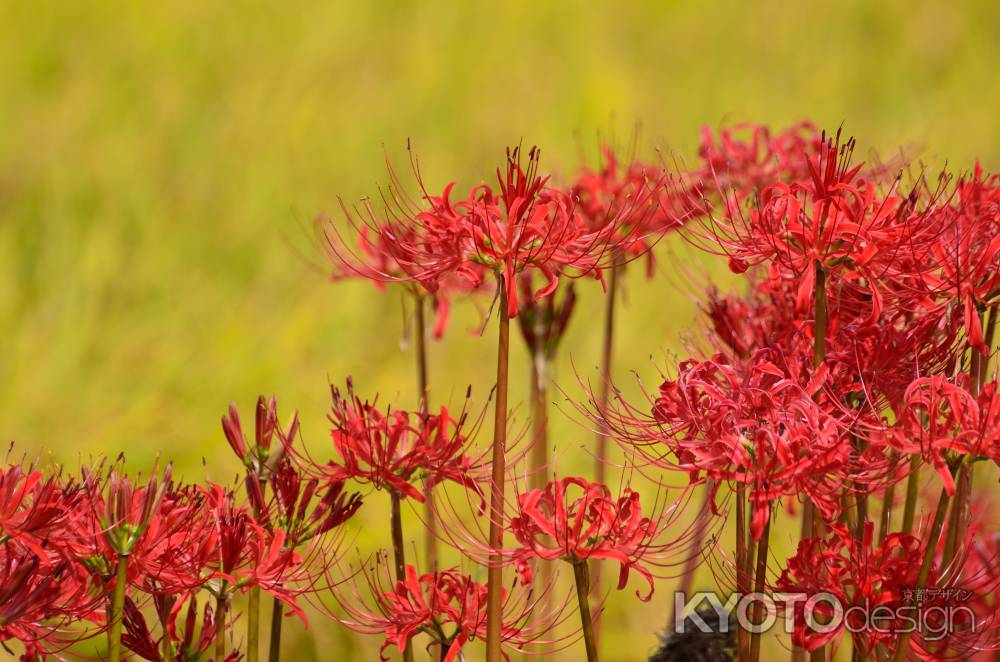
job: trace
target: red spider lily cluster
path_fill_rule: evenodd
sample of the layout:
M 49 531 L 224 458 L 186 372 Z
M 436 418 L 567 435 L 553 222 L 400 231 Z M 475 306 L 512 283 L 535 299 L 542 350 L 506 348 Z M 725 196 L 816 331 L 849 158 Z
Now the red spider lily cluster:
M 710 287 L 705 305 L 705 356 L 683 360 L 642 405 L 619 398 L 610 406 L 591 406 L 590 413 L 648 468 L 687 472 L 693 484 L 708 483 L 714 513 L 736 518 L 737 540 L 728 564 L 739 590 L 774 586 L 835 593 L 847 605 L 861 599 L 899 600 L 902 587 L 917 595 L 952 580 L 970 542 L 969 514 L 974 466 L 1000 463 L 995 428 L 1000 421 L 991 369 L 1000 249 L 1000 178 L 985 175 L 977 163 L 969 174 L 905 177 L 883 164 L 870 165 L 854 160 L 855 141 L 816 132 L 809 124 L 775 135 L 761 127 L 704 138 L 700 209 L 678 232 L 695 246 L 726 259 L 731 271 L 748 279 L 750 295 L 724 295 Z M 920 633 L 876 632 L 849 630 L 858 654 L 870 659 L 944 656 L 974 650 L 955 641 L 930 645 Z M 784 568 L 772 569 L 768 556 L 768 526 L 782 500 L 790 513 L 804 510 L 800 551 Z M 797 625 L 794 644 L 822 654 L 825 645 L 841 641 L 845 628 L 819 635 L 790 612 Z M 923 489 L 942 491 L 924 519 L 916 512 Z M 756 659 L 758 642 L 741 636 L 740 658 Z M 725 486 L 726 501 L 736 507 L 721 513 L 715 498 Z M 941 478 L 935 484 L 920 472 L 925 464 Z M 975 632 L 980 648 L 991 637 Z M 992 626 L 992 618 L 981 617 L 979 627 Z M 926 611 L 934 605 L 914 600 Z
M 359 633 L 382 637 L 381 658 L 462 660 L 481 640 L 488 662 L 519 653 L 552 653 L 583 642 L 588 660 L 599 659 L 601 614 L 637 574 L 641 602 L 656 599 L 662 580 L 681 578 L 685 590 L 703 560 L 723 589 L 831 595 L 843 606 L 927 614 L 915 630 L 896 617 L 875 628 L 854 613 L 832 628 L 817 628 L 839 614 L 797 603 L 787 610 L 793 659 L 825 660 L 831 649 L 850 641 L 855 659 L 940 659 L 986 654 L 998 648 L 1000 550 L 982 492 L 1000 458 L 1000 401 L 991 365 L 1000 299 L 1000 180 L 977 164 L 966 174 L 912 174 L 906 163 L 857 158 L 855 141 L 804 122 L 780 131 L 748 124 L 704 132 L 694 167 L 683 170 L 632 159 L 605 145 L 598 163 L 563 183 L 542 173 L 539 149 L 509 148 L 493 181 L 430 192 L 414 162 L 415 196 L 390 167 L 388 187 L 356 209 L 342 204 L 346 224 L 324 218 L 316 227 L 334 279 L 356 278 L 403 287 L 415 306 L 417 397 L 390 403 L 331 385 L 327 444 L 306 451 L 297 414 L 282 424 L 274 399 L 259 398 L 249 431 L 234 405 L 222 418 L 223 435 L 243 468 L 234 485 L 177 482 L 169 465 L 144 477 L 125 474 L 124 459 L 83 468 L 78 478 L 14 462 L 0 472 L 0 643 L 18 642 L 25 661 L 82 651 L 116 660 L 129 655 L 155 661 L 263 659 L 262 597 L 270 608 L 268 662 L 278 662 L 285 616 L 324 615 Z M 747 282 L 744 295 L 705 285 L 698 342 L 639 403 L 625 397 L 611 379 L 617 284 L 632 261 L 645 260 L 647 278 L 657 279 L 655 255 L 663 238 L 697 248 Z M 586 288 L 579 279 L 592 279 L 605 302 L 601 384 L 576 403 L 596 427 L 594 476 L 559 477 L 549 438 L 547 399 L 552 364 Z M 497 325 L 496 382 L 484 384 L 493 408 L 492 436 L 469 407 L 433 406 L 424 307 L 434 306 L 433 336 L 441 338 L 455 299 L 482 301 Z M 530 358 L 531 422 L 508 436 L 509 324 L 516 318 Z M 351 520 L 376 491 L 391 504 L 389 523 L 373 550 L 345 552 L 359 527 Z M 797 530 L 796 554 L 781 562 L 770 539 L 782 522 Z M 762 660 L 760 632 L 740 631 L 734 657 Z M 404 528 L 403 506 L 416 510 L 425 552 L 410 544 L 417 536 Z M 937 606 L 967 607 L 940 638 Z M 604 566 L 618 568 L 617 592 L 600 583 Z M 623 448 L 625 460 L 612 466 L 606 446 L 610 437 Z M 696 491 L 706 499 L 692 518 L 686 510 Z M 559 567 L 571 569 L 573 590 L 560 578 Z

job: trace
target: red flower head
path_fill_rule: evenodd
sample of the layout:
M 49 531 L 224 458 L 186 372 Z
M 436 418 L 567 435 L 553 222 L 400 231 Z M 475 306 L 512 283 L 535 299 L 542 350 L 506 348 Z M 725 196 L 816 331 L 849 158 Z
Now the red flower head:
M 915 589 L 925 553 L 925 543 L 915 536 L 902 533 L 888 534 L 878 545 L 873 544 L 874 524 L 868 522 L 861 540 L 839 523 L 830 525 L 830 535 L 824 539 L 805 539 L 800 542 L 796 555 L 789 559 L 774 587 L 777 591 L 806 594 L 807 598 L 823 593 L 835 596 L 843 608 L 842 617 L 837 621 L 832 604 L 825 599 L 815 604 L 814 622 L 827 623 L 833 617 L 835 627 L 826 633 L 810 626 L 805 617 L 805 600 L 796 601 L 793 613 L 786 616 L 794 618 L 792 642 L 810 651 L 839 638 L 846 629 L 850 632 L 855 648 L 865 656 L 872 656 L 876 645 L 894 650 L 902 633 L 911 631 L 915 622 L 921 624 L 907 643 L 909 658 L 929 660 L 963 659 L 977 651 L 987 651 L 997 647 L 996 630 L 996 605 L 988 602 L 997 590 L 996 573 L 982 573 L 975 558 L 963 567 L 945 567 L 939 555 L 935 557 L 923 589 Z M 995 564 L 998 558 L 994 556 L 986 563 Z
M 305 617 L 295 598 L 308 587 L 299 586 L 298 582 L 307 580 L 300 558 L 286 543 L 286 536 L 280 529 L 270 532 L 258 525 L 246 508 L 236 505 L 233 494 L 214 484 L 206 491 L 214 534 L 209 544 L 203 546 L 202 562 L 208 579 L 221 579 L 237 590 L 245 591 L 256 585 L 283 602 L 305 622 Z
M 196 640 L 197 620 L 197 600 L 192 597 L 187 600 L 187 609 L 183 634 L 178 634 L 174 619 L 157 638 L 150 630 L 141 611 L 131 598 L 126 599 L 122 621 L 124 630 L 122 638 L 123 646 L 143 659 L 153 662 L 199 662 L 213 645 L 218 625 L 210 604 L 206 602 L 202 615 L 200 631 Z M 243 656 L 237 651 L 232 651 L 224 658 L 225 662 L 238 662 Z M 173 653 L 168 657 L 163 656 L 166 640 L 170 643 L 169 650 Z
M 808 495 L 827 519 L 839 514 L 839 489 L 851 467 L 851 445 L 846 438 L 844 424 L 817 400 L 829 373 L 822 367 L 810 377 L 798 363 L 779 362 L 781 355 L 773 350 L 758 350 L 745 363 L 728 363 L 720 354 L 706 361 L 686 360 L 679 365 L 676 378 L 664 380 L 656 397 L 650 395 L 651 415 L 617 398 L 617 405 L 590 414 L 609 426 L 618 441 L 632 451 L 638 451 L 652 466 L 689 472 L 692 482 L 699 482 L 705 474 L 718 482 L 728 481 L 749 486 L 749 498 L 754 507 L 751 530 L 758 539 L 769 517 L 770 503 L 783 496 Z
M 645 229 L 637 227 L 623 229 L 633 213 L 629 204 L 596 229 L 586 227 L 571 194 L 549 187 L 547 178 L 538 175 L 539 149 L 529 149 L 527 163 L 523 162 L 520 148 L 508 150 L 505 167 L 497 170 L 498 188 L 484 184 L 474 187 L 465 199 L 453 203 L 450 197 L 456 183 L 450 183 L 439 197 L 423 191 L 421 204 L 403 203 L 389 221 L 374 220 L 368 224 L 374 236 L 364 241 L 390 253 L 401 273 L 366 272 L 386 282 L 415 282 L 434 294 L 446 283 L 464 282 L 467 288 L 476 289 L 483 284 L 486 272 L 493 272 L 506 289 L 509 316 L 518 316 L 518 274 L 536 271 L 546 283 L 532 295 L 538 300 L 553 292 L 562 278 L 601 277 L 601 272 L 629 247 L 640 241 Z
M 559 559 L 572 563 L 579 563 L 594 559 L 606 559 L 618 562 L 620 567 L 618 590 L 625 588 L 630 570 L 638 572 L 649 583 L 649 593 L 641 599 L 648 602 L 654 590 L 653 573 L 648 567 L 662 562 L 667 553 L 683 544 L 682 538 L 666 540 L 667 522 L 663 516 L 651 517 L 643 514 L 638 493 L 628 488 L 616 499 L 605 485 L 589 482 L 582 478 L 571 477 L 549 482 L 545 489 L 534 489 L 518 496 L 518 514 L 510 520 L 510 529 L 521 546 L 511 554 L 524 583 L 529 583 L 533 577 L 529 561 L 534 558 L 550 560 Z
M 467 267 L 471 280 L 446 273 L 452 263 L 448 262 L 448 235 L 451 229 L 422 224 L 415 219 L 423 212 L 440 203 L 441 199 L 426 195 L 424 200 L 416 201 L 407 196 L 392 167 L 387 163 L 390 182 L 388 187 L 380 191 L 383 207 L 380 213 L 368 202 L 352 213 L 341 201 L 341 207 L 356 237 L 356 249 L 343 239 L 336 225 L 329 218 L 320 218 L 316 225 L 318 241 L 333 268 L 331 276 L 336 281 L 352 278 L 368 279 L 380 287 L 389 282 L 405 283 L 418 298 L 422 289 L 429 292 L 437 317 L 434 327 L 434 337 L 441 338 L 448 321 L 451 295 L 469 291 L 479 286 L 474 284 L 483 279 L 474 272 L 482 270 L 472 266 Z M 446 263 L 436 265 L 432 256 L 436 251 L 445 257 Z M 413 165 L 418 183 L 421 178 Z
M 286 430 L 281 427 L 278 418 L 276 398 L 272 397 L 267 401 L 262 394 L 257 400 L 255 420 L 255 443 L 251 445 L 247 441 L 242 428 L 236 404 L 230 404 L 228 415 L 222 417 L 223 431 L 233 451 L 249 471 L 254 472 L 264 483 L 281 463 L 289 446 L 293 443 L 299 428 L 298 413 L 294 412 Z M 277 439 L 279 444 L 272 443 Z
M 357 493 L 346 493 L 343 479 L 328 479 L 322 480 L 315 478 L 304 479 L 290 462 L 285 462 L 271 478 L 274 489 L 273 509 L 263 505 L 261 509 L 270 513 L 269 521 L 277 528 L 286 533 L 288 546 L 293 549 L 338 527 L 352 517 L 362 504 L 361 496 Z
M 35 659 L 32 654 L 43 658 L 46 650 L 68 645 L 72 638 L 66 627 L 83 619 L 99 619 L 96 610 L 98 603 L 88 592 L 86 576 L 75 569 L 70 562 L 58 558 L 50 560 L 48 555 L 41 557 L 26 549 L 18 550 L 10 543 L 0 547 L 0 645 L 6 649 L 5 641 L 18 640 L 25 648 L 27 659 Z M 86 634 L 75 633 L 75 639 L 84 638 Z
M 929 267 L 920 274 L 929 293 L 941 300 L 943 305 L 957 304 L 963 313 L 963 323 L 969 344 L 985 355 L 989 351 L 984 338 L 981 318 L 985 309 L 997 305 L 997 296 L 1000 291 L 1000 175 L 985 176 L 977 161 L 972 177 L 958 180 L 949 203 L 935 207 L 933 221 L 937 230 L 929 242 Z
M 633 241 L 620 247 L 629 255 L 638 256 L 645 253 L 649 258 L 648 269 L 651 274 L 653 264 L 649 241 L 659 237 L 662 233 L 679 225 L 681 219 L 672 213 L 673 207 L 669 201 L 665 174 L 637 160 L 623 164 L 613 148 L 608 145 L 601 145 L 602 160 L 599 169 L 582 168 L 569 192 L 576 202 L 582 220 L 590 230 L 599 230 L 608 225 L 616 226 L 625 239 Z
M 405 580 L 392 581 L 380 558 L 378 567 L 367 569 L 363 573 L 368 583 L 367 592 L 374 604 L 367 605 L 363 595 L 338 593 L 337 598 L 346 615 L 339 619 L 348 627 L 358 632 L 383 635 L 382 660 L 389 660 L 384 651 L 394 645 L 402 652 L 413 638 L 425 633 L 441 647 L 446 662 L 463 659 L 463 649 L 472 639 L 485 639 L 487 619 L 487 586 L 475 581 L 455 568 L 432 573 L 420 574 L 413 565 L 406 566 Z M 507 650 L 519 652 L 529 646 L 536 654 L 541 646 L 560 643 L 541 640 L 542 635 L 555 625 L 567 605 L 549 613 L 542 613 L 541 599 L 515 585 L 510 592 L 503 592 L 503 615 L 501 631 L 504 659 L 509 659 Z
M 698 174 L 704 179 L 715 181 L 720 189 L 733 189 L 739 198 L 744 198 L 776 182 L 792 183 L 809 178 L 809 161 L 821 148 L 822 136 L 811 122 L 804 121 L 774 133 L 768 126 L 742 123 L 720 129 L 717 139 L 708 126 L 702 128 L 699 155 L 704 162 Z
M 916 537 L 902 533 L 890 534 L 872 550 L 873 525 L 867 523 L 864 540 L 859 540 L 839 524 L 830 524 L 831 534 L 827 539 L 803 539 L 800 543 L 796 555 L 790 558 L 775 586 L 776 590 L 792 593 L 804 593 L 810 596 L 824 592 L 837 596 L 846 611 L 851 606 L 866 606 L 868 610 L 848 613 L 848 618 L 858 619 L 860 613 L 869 613 L 877 607 L 892 609 L 905 606 L 916 583 L 923 555 L 921 543 Z M 834 631 L 821 633 L 808 626 L 804 614 L 804 601 L 795 603 L 793 641 L 797 645 L 812 651 L 840 636 L 847 625 L 846 620 Z M 882 628 L 861 627 L 865 623 L 852 621 L 851 628 L 855 643 L 863 651 L 871 651 L 875 644 L 887 644 L 892 648 L 898 635 L 885 623 Z M 833 616 L 833 607 L 823 600 L 816 606 L 821 623 Z
M 796 281 L 796 309 L 802 313 L 808 309 L 815 287 L 817 270 L 822 270 L 839 288 L 851 290 L 846 295 L 866 301 L 874 320 L 883 308 L 882 279 L 888 273 L 895 273 L 913 245 L 923 245 L 920 238 L 930 233 L 926 221 L 933 204 L 917 211 L 917 196 L 902 197 L 893 192 L 883 195 L 877 194 L 875 185 L 861 176 L 862 165 L 850 166 L 855 143 L 853 139 L 841 144 L 839 131 L 834 139 L 823 136 L 817 151 L 806 160 L 808 178 L 790 181 L 773 181 L 748 202 L 739 195 L 724 193 L 720 213 L 712 212 L 708 224 L 688 234 L 698 245 L 710 252 L 720 252 L 729 258 L 732 271 L 741 273 L 757 264 L 768 263 Z
M 335 449 L 343 461 L 342 465 L 331 463 L 324 468 L 326 475 L 337 480 L 350 478 L 372 484 L 375 488 L 392 490 L 423 503 L 424 495 L 416 480 L 425 477 L 431 485 L 446 481 L 458 483 L 484 498 L 476 479 L 481 472 L 482 458 L 465 455 L 472 443 L 464 434 L 465 414 L 455 421 L 443 406 L 437 415 L 388 410 L 384 413 L 377 408 L 377 402 L 364 402 L 354 394 L 352 382 L 348 380 L 346 398 L 337 387 L 331 386 L 333 404 L 329 418 L 333 427 L 331 433 Z
M 997 394 L 997 382 L 990 382 L 985 385 L 977 400 L 964 386 L 964 377 L 955 382 L 941 375 L 916 379 L 905 392 L 902 409 L 894 426 L 886 431 L 888 442 L 902 453 L 920 455 L 937 470 L 949 495 L 955 494 L 954 469 L 960 459 L 987 456 L 997 459 L 1000 455 L 1000 398 Z
M 28 548 L 38 557 L 45 558 L 48 553 L 42 548 L 46 544 L 58 544 L 65 537 L 67 521 L 80 501 L 80 489 L 72 484 L 62 485 L 56 476 L 44 478 L 43 473 L 30 467 L 26 469 L 19 465 L 9 465 L 6 470 L 0 468 L 0 544 L 13 541 Z

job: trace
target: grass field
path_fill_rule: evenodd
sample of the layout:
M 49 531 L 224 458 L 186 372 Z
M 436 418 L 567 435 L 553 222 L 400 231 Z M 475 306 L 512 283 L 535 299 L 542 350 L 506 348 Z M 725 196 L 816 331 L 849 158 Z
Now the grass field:
M 402 316 L 399 296 L 361 283 L 330 285 L 320 271 L 307 234 L 314 215 L 372 192 L 384 173 L 383 148 L 402 165 L 408 139 L 417 147 L 426 178 L 435 188 L 456 177 L 468 185 L 491 175 L 506 145 L 522 141 L 543 146 L 543 167 L 571 174 L 582 146 L 592 152 L 598 129 L 625 136 L 640 122 L 645 145 L 690 158 L 700 125 L 745 120 L 782 124 L 804 118 L 857 135 L 861 145 L 890 150 L 903 143 L 919 145 L 929 166 L 966 165 L 979 156 L 988 168 L 1000 166 L 999 7 L 996 3 L 843 2 L 838 4 L 643 2 L 607 6 L 512 2 L 459 8 L 445 3 L 215 3 L 181 1 L 5 3 L 0 7 L 0 433 L 30 455 L 45 451 L 74 469 L 80 457 L 125 452 L 132 467 L 145 467 L 157 453 L 173 459 L 182 477 L 228 481 L 238 472 L 217 423 L 231 399 L 247 410 L 259 393 L 276 393 L 283 408 L 302 411 L 305 434 L 316 449 L 326 441 L 327 381 L 353 375 L 360 390 L 415 405 L 411 352 L 401 350 Z M 672 260 L 688 260 L 677 243 L 673 252 L 662 250 L 660 277 L 651 283 L 632 275 L 620 324 L 617 376 L 625 381 L 633 368 L 650 377 L 666 355 L 683 353 L 696 308 Z M 470 382 L 482 400 L 492 383 L 494 344 L 469 332 L 480 320 L 472 306 L 458 306 L 447 338 L 432 348 L 434 397 L 457 402 Z M 624 592 L 611 598 L 604 647 L 607 662 L 643 659 L 666 615 L 665 599 L 643 606 Z M 574 395 L 573 369 L 593 375 L 600 335 L 598 286 L 588 283 L 560 359 L 557 378 Z M 322 623 L 288 644 L 294 660 L 335 659 L 319 652 L 343 646 L 340 659 L 374 660 L 377 644 Z M 566 467 L 584 468 L 591 435 L 557 414 L 552 437 L 565 452 Z M 518 347 L 513 359 L 513 403 L 525 401 L 527 359 Z M 387 510 L 377 494 L 361 513 L 363 523 L 384 522 Z

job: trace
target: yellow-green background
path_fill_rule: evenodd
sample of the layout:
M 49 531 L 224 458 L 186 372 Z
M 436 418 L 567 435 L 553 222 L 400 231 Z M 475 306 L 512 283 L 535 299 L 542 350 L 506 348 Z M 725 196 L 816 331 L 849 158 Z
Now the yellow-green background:
M 400 350 L 401 316 L 398 292 L 378 293 L 367 283 L 329 284 L 314 266 L 306 234 L 313 215 L 371 192 L 384 171 L 382 145 L 402 164 L 407 139 L 414 141 L 432 187 L 455 177 L 469 184 L 491 174 L 505 145 L 519 141 L 543 145 L 544 164 L 559 173 L 573 170 L 579 133 L 588 148 L 598 128 L 615 127 L 622 136 L 641 120 L 645 139 L 691 157 L 700 124 L 743 119 L 781 124 L 807 117 L 829 128 L 843 124 L 865 144 L 888 150 L 904 142 L 921 144 L 928 162 L 964 165 L 977 156 L 995 167 L 999 140 L 1000 8 L 994 3 L 853 2 L 827 3 L 758 2 L 524 3 L 439 4 L 424 2 L 108 2 L 5 2 L 0 5 L 0 435 L 31 455 L 44 449 L 75 467 L 80 456 L 124 452 L 137 470 L 161 452 L 189 479 L 229 480 L 238 472 L 219 431 L 218 418 L 232 399 L 248 412 L 257 393 L 276 393 L 285 410 L 300 408 L 307 439 L 323 448 L 328 382 L 353 374 L 360 391 L 413 405 L 412 354 Z M 650 358 L 683 352 L 683 336 L 694 318 L 691 292 L 662 276 L 651 284 L 632 276 L 620 326 L 617 374 L 624 380 L 632 367 L 655 377 Z M 460 303 L 446 340 L 432 347 L 433 394 L 455 400 L 469 382 L 481 397 L 492 383 L 493 341 L 466 332 L 479 318 Z M 626 593 L 612 595 L 604 645 L 606 661 L 643 659 L 666 615 L 666 583 L 658 600 L 643 606 Z M 557 374 L 574 394 L 570 357 L 582 374 L 593 374 L 600 334 L 598 289 L 587 283 Z M 361 643 L 334 625 L 315 621 L 310 634 L 289 636 L 289 659 L 375 659 L 373 638 Z M 589 435 L 557 416 L 555 441 L 566 450 L 560 470 L 584 469 Z M 385 522 L 383 499 L 374 494 L 359 520 L 374 526 Z M 524 355 L 513 356 L 513 403 L 524 401 Z

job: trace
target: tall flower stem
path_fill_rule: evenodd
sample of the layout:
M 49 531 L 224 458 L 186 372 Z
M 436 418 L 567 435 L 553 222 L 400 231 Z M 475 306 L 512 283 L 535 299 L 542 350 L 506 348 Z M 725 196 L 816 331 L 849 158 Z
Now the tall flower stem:
M 589 603 L 589 574 L 587 560 L 573 561 L 574 574 L 582 629 L 586 650 L 588 662 L 598 662 L 598 653 L 593 623 Z
M 736 578 L 738 591 L 741 595 L 746 593 L 746 583 L 747 575 L 745 571 L 746 561 L 746 539 L 745 486 L 741 483 L 737 486 L 736 499 L 736 529 L 735 533 L 736 541 Z M 741 627 L 737 627 L 738 649 L 738 660 L 748 660 L 748 651 L 747 632 Z
M 399 493 L 395 490 L 390 490 L 391 498 L 391 530 L 396 577 L 397 581 L 405 581 L 406 577 L 405 564 L 404 545 L 401 516 L 401 499 Z M 413 662 L 413 652 L 411 646 L 408 642 L 403 652 L 403 658 L 405 662 Z
M 426 414 L 430 411 L 429 398 L 429 386 L 427 362 L 427 340 L 424 296 L 418 292 L 414 293 L 415 310 L 415 335 L 417 383 L 419 398 L 419 409 L 422 414 Z M 433 571 L 437 571 L 437 525 L 433 489 L 429 482 L 424 483 L 426 535 L 425 552 L 427 565 Z
M 259 646 L 259 621 L 260 599 L 260 589 L 256 586 L 250 589 L 248 597 L 247 618 L 247 662 L 257 662 L 259 658 L 258 650 Z
M 533 443 L 531 454 L 531 481 L 533 489 L 544 489 L 547 482 L 548 446 L 548 370 L 549 358 L 542 341 L 543 335 L 537 328 L 535 346 L 532 351 L 530 392 L 531 398 L 532 431 Z M 539 559 L 538 564 L 538 586 L 548 587 L 552 579 L 553 571 L 553 562 Z M 546 613 L 551 608 L 555 591 L 548 590 L 543 599 Z
M 771 521 L 770 516 L 763 530 L 758 546 L 756 565 L 754 592 L 759 594 L 763 593 L 765 584 L 769 546 L 769 540 Z M 761 635 L 760 631 L 753 631 L 750 638 L 750 662 L 758 662 L 760 658 L 760 645 Z M 754 617 L 755 625 L 759 624 L 762 614 L 762 606 L 759 600 L 754 603 Z
M 501 278 L 498 284 L 499 292 L 498 308 L 499 312 L 496 394 L 492 463 L 489 541 L 491 550 L 488 572 L 486 655 L 487 662 L 501 662 L 501 640 L 503 585 L 502 558 L 498 550 L 502 547 L 503 529 L 506 430 L 507 417 L 509 339 L 510 318 L 505 284 Z
M 227 629 L 225 620 L 226 618 L 226 583 L 224 580 L 220 586 L 219 593 L 216 599 L 215 624 L 216 624 L 215 641 L 215 662 L 225 662 L 226 655 L 225 648 L 225 637 Z
M 878 534 L 878 545 L 882 542 L 888 534 L 891 526 L 892 513 L 895 496 L 895 483 L 890 483 L 886 488 L 883 495 Z
M 934 559 L 938 541 L 940 537 L 948 509 L 950 498 L 946 491 L 942 490 L 933 522 L 927 540 L 927 545 L 914 590 L 914 596 L 920 596 L 921 590 L 925 587 Z M 906 653 L 911 633 L 906 631 L 899 639 L 894 657 L 895 662 L 903 662 L 906 658 Z M 918 604 L 920 598 L 916 597 Z
M 280 656 L 280 646 L 283 618 L 283 604 L 276 598 L 273 599 L 271 622 L 271 632 L 269 646 L 269 653 L 268 658 L 269 662 L 279 662 Z
M 110 613 L 109 648 L 109 660 L 113 662 L 120 662 L 122 654 L 121 642 L 124 604 L 126 592 L 128 555 L 119 555 L 117 562 L 115 584 Z
M 920 473 L 921 459 L 919 455 L 915 455 L 910 462 L 910 470 L 907 482 L 907 492 L 904 507 L 902 527 L 901 532 L 907 534 L 912 532 L 918 496 L 920 490 L 919 479 Z
M 599 412 L 603 414 L 608 402 L 613 360 L 615 310 L 619 284 L 620 273 L 625 266 L 615 266 L 611 270 L 605 304 L 601 366 L 601 382 L 597 407 Z M 607 428 L 600 426 L 596 438 L 596 460 L 595 475 L 597 483 L 606 484 L 607 460 L 609 440 Z M 591 568 L 591 593 L 599 596 L 601 581 L 601 572 L 600 563 L 594 562 Z M 595 636 L 599 637 L 600 622 L 595 624 Z
M 828 320 L 828 307 L 826 287 L 826 273 L 822 264 L 816 260 L 815 267 L 814 315 L 814 366 L 819 367 L 824 363 L 826 354 L 826 340 Z M 804 537 L 819 537 L 823 535 L 823 522 L 820 514 L 808 498 L 804 508 L 802 533 Z M 815 662 L 824 662 L 826 658 L 825 646 L 821 646 L 810 653 L 810 661 Z M 801 659 L 801 657 L 796 657 L 793 648 L 793 659 Z

